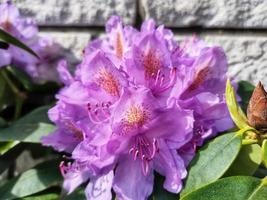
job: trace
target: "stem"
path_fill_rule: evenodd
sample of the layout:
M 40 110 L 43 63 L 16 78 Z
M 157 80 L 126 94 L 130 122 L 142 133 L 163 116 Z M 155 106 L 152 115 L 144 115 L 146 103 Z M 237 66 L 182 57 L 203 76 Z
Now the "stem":
M 8 75 L 5 70 L 1 70 L 1 73 L 3 77 L 11 89 L 15 95 L 20 96 L 21 96 L 20 93 L 19 89 L 17 88 L 15 84 L 14 85 L 10 79 L 9 79 Z
M 6 69 L 4 69 L 0 71 L 2 76 L 3 76 L 4 80 L 7 82 L 8 86 L 9 86 L 16 97 L 15 102 L 15 107 L 14 120 L 18 119 L 21 113 L 23 102 L 25 98 L 25 95 L 22 93 L 20 91 L 17 87 L 10 79 L 6 71 L 4 70 Z
M 244 145 L 257 144 L 258 142 L 258 140 L 250 139 L 243 139 L 242 141 L 242 145 Z

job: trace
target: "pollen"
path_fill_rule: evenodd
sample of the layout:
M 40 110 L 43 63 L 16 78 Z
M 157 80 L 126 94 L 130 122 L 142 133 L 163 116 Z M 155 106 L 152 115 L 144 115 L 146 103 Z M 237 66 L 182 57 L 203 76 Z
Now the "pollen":
M 116 38 L 116 42 L 115 47 L 117 57 L 121 59 L 123 56 L 123 46 L 122 37 L 121 33 L 118 33 Z
M 106 69 L 104 68 L 102 68 L 99 72 L 97 77 L 97 81 L 98 85 L 108 93 L 113 96 L 117 96 L 118 97 L 120 93 L 119 90 L 119 81 L 115 78 L 113 74 Z
M 127 111 L 126 115 L 126 119 L 125 120 L 127 124 L 127 125 L 131 127 L 136 125 L 140 126 L 144 125 L 148 118 L 148 113 L 140 106 L 133 106 Z
M 143 65 L 144 65 L 145 77 L 147 79 L 151 78 L 155 78 L 157 74 L 161 67 L 161 63 L 160 61 L 150 49 L 149 52 L 144 56 Z
M 70 130 L 68 131 L 71 131 L 77 139 L 82 140 L 83 138 L 83 134 L 81 130 L 77 128 L 74 124 L 69 121 L 66 120 L 65 122 L 65 126 Z

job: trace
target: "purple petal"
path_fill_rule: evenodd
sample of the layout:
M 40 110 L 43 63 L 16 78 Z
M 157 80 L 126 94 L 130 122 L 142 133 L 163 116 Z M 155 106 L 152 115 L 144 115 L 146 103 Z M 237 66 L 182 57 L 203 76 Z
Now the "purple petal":
M 0 49 L 0 67 L 2 67 L 10 64 L 11 62 L 11 57 L 10 53 L 6 50 L 4 50 Z
M 113 171 L 110 171 L 109 173 L 98 178 L 92 178 L 89 183 L 85 191 L 87 200 L 111 200 L 112 198 L 112 192 L 111 192 L 113 180 L 114 174 L 113 176 Z
M 118 165 L 115 175 L 113 184 L 113 188 L 117 195 L 118 200 L 146 200 L 152 192 L 153 188 L 153 181 L 154 177 L 153 172 L 151 169 L 149 174 L 145 176 L 144 175 L 142 171 L 141 163 L 137 160 L 135 161 L 128 157 L 122 157 Z

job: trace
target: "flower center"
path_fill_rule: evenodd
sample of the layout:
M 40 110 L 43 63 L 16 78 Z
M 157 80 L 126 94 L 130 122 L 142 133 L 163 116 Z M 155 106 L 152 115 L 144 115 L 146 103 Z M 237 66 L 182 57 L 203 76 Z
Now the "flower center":
M 158 59 L 150 49 L 147 54 L 144 57 L 143 63 L 145 72 L 145 79 L 154 78 L 156 78 L 157 74 L 161 67 L 161 63 L 159 59 L 159 57 Z
M 97 82 L 99 86 L 105 90 L 105 91 L 113 96 L 115 96 L 119 97 L 120 92 L 119 91 L 119 81 L 114 77 L 112 73 L 108 71 L 104 68 L 102 68 L 99 72 L 97 78 Z
M 139 126 L 139 127 L 144 125 L 148 118 L 148 113 L 144 110 L 142 106 L 138 106 L 134 105 L 135 106 L 131 106 L 129 110 L 126 113 L 125 121 L 127 125 L 131 127 L 136 125 Z

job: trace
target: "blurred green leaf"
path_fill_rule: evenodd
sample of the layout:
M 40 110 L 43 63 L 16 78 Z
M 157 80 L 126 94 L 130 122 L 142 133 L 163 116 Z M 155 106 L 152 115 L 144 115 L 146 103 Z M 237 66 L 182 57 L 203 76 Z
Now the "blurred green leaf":
M 262 148 L 262 161 L 265 167 L 267 168 L 267 139 L 265 139 L 264 141 L 263 139 Z
M 18 79 L 26 90 L 31 91 L 33 90 L 34 86 L 32 79 L 29 75 L 22 70 L 14 66 L 7 66 L 6 68 L 12 75 Z
M 241 150 L 238 155 L 234 162 L 228 170 L 225 175 L 226 176 L 239 176 L 241 175 L 246 176 L 250 176 L 254 174 L 258 168 L 261 163 L 262 159 L 262 155 L 261 148 L 258 144 L 254 144 L 250 145 L 246 145 L 242 146 Z
M 237 92 L 240 97 L 241 97 L 241 105 L 242 109 L 246 114 L 246 110 L 250 99 L 254 90 L 255 86 L 250 83 L 246 81 L 240 81 L 238 84 L 238 88 Z
M 44 163 L 33 169 L 31 169 L 12 179 L 1 185 L 0 184 L 0 188 L 1 200 L 8 200 L 15 199 L 31 195 L 44 190 L 52 186 L 59 185 L 62 181 L 62 177 L 59 171 L 58 167 L 58 163 L 55 163 L 55 161 L 51 161 Z
M 209 142 L 203 147 L 197 151 L 197 153 L 194 158 L 191 162 L 189 167 L 188 176 L 183 190 L 180 196 L 184 196 L 189 193 L 203 186 L 215 181 L 221 177 L 229 168 L 234 161 L 238 154 L 241 148 L 241 141 L 242 135 L 233 133 L 229 133 L 221 136 L 217 137 L 213 140 Z
M 0 41 L 0 49 L 8 49 L 9 45 L 7 43 Z
M 47 112 L 49 108 L 48 106 L 44 106 L 39 108 L 38 108 L 28 114 L 12 124 L 10 127 L 3 129 L 0 130 L 0 140 L 1 142 L 10 141 L 17 141 L 24 142 L 39 143 L 41 137 L 46 135 L 50 133 L 54 130 L 55 126 L 51 124 L 47 116 Z
M 59 195 L 55 193 L 51 193 L 53 194 L 45 194 L 41 195 L 33 196 L 22 198 L 22 200 L 57 200 L 59 199 Z
M 86 189 L 76 189 L 74 192 L 69 195 L 65 197 L 64 196 L 64 200 L 84 200 L 86 199 L 85 195 L 85 191 L 84 190 Z
M 9 105 L 11 105 L 14 101 L 14 96 L 11 91 L 11 90 L 7 84 L 4 78 L 0 72 L 0 112 L 4 109 Z M 2 70 L 4 69 L 0 69 L 0 71 Z
M 60 87 L 58 83 L 49 81 L 39 82 L 38 83 L 34 82 L 33 81 L 31 77 L 24 71 L 20 69 L 15 66 L 8 66 L 7 65 L 6 70 L 14 76 L 22 85 L 27 91 L 34 92 L 44 92 L 55 93 L 59 88 Z
M 156 200 L 178 200 L 179 198 L 179 194 L 177 194 L 171 193 L 164 189 L 163 186 L 164 181 L 164 177 L 163 177 L 158 174 L 156 174 L 154 184 L 154 188 L 153 192 L 152 197 L 151 199 Z
M 39 58 L 39 56 L 30 48 L 25 44 L 2 29 L 0 29 L 0 40 L 1 40 L 9 44 L 11 44 L 20 48 L 26 51 L 37 58 Z
M 6 127 L 7 126 L 7 122 L 1 117 L 0 118 L 0 129 Z
M 190 193 L 182 198 L 181 200 L 267 200 L 267 190 L 266 179 L 261 180 L 257 178 L 253 177 L 239 176 L 234 177 L 230 177 L 222 179 L 210 184 Z

